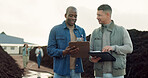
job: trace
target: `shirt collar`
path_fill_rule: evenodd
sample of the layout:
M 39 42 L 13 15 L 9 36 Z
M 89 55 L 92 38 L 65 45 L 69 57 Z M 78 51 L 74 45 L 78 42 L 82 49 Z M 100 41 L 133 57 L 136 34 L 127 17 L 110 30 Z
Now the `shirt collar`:
M 101 26 L 104 28 L 108 28 L 109 27 L 111 23 L 109 24 L 105 24 Z

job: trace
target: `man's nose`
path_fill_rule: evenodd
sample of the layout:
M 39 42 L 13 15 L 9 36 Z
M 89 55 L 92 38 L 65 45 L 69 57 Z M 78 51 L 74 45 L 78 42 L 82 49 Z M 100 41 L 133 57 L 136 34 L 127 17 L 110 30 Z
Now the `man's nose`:
M 98 19 L 99 19 L 99 17 L 95 18 Z
M 73 16 L 72 19 L 76 19 L 77 18 Z

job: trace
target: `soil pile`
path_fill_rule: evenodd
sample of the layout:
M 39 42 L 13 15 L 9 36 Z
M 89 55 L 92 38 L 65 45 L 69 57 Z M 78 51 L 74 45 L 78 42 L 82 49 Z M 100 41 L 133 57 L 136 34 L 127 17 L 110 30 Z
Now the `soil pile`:
M 126 65 L 127 63 L 126 69 L 126 73 L 125 78 L 148 78 L 148 70 L 147 72 L 148 68 L 148 31 L 139 31 L 135 29 L 128 30 L 129 33 L 133 44 L 133 52 L 131 54 L 127 54 L 127 61 Z M 90 35 L 85 38 L 89 41 L 91 35 Z M 90 70 L 92 69 L 87 68 Z
M 22 78 L 22 76 L 24 71 L 20 69 L 18 65 L 14 59 L 6 52 L 5 52 L 1 46 L 0 47 L 0 78 Z
M 125 77 L 128 78 L 148 78 L 148 31 L 139 31 L 134 29 L 132 30 L 128 30 L 132 40 L 134 49 L 133 52 L 133 53 L 127 55 L 127 69 L 126 71 L 127 73 Z
M 148 78 L 148 73 L 147 75 L 148 71 L 148 31 L 140 31 L 133 29 L 132 30 L 128 30 L 129 33 L 131 37 L 133 44 L 134 49 L 132 53 L 131 54 L 127 54 L 127 62 L 126 73 L 125 78 Z M 88 58 L 84 58 L 86 59 L 82 59 L 83 63 L 84 71 L 86 72 L 82 73 L 82 77 L 86 78 L 90 77 L 88 78 L 94 78 L 93 63 L 90 62 Z M 47 50 L 45 45 L 44 47 L 42 47 L 44 51 L 44 56 L 42 60 L 41 65 L 43 65 L 47 67 L 53 68 L 53 61 L 52 57 L 51 57 L 47 55 Z M 35 48 L 31 51 L 31 56 L 30 56 L 31 58 L 30 59 L 34 61 L 36 61 L 36 57 L 34 52 Z M 86 38 L 88 42 L 90 38 L 90 37 L 90 35 Z

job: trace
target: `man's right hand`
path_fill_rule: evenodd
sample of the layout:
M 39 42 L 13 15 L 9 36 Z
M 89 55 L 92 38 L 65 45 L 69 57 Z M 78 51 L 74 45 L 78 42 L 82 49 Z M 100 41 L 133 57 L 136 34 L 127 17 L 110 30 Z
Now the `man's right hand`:
M 98 57 L 94 56 L 95 57 L 91 57 L 91 61 L 94 63 L 96 63 L 102 58 Z

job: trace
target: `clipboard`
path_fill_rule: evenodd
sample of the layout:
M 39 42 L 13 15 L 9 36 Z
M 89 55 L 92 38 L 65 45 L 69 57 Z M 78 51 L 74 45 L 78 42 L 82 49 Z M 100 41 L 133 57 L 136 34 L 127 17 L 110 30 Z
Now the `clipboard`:
M 106 52 L 89 52 L 88 54 L 94 57 L 94 56 L 98 57 L 102 57 L 101 58 L 98 62 L 111 61 L 116 61 L 116 58 L 115 57 L 110 54 L 112 53 Z
M 79 48 L 79 52 L 76 54 L 71 55 L 72 57 L 79 58 L 88 58 L 89 56 L 89 54 L 88 54 L 90 50 L 89 47 L 90 49 L 89 44 L 89 42 L 87 41 L 79 41 L 77 42 L 69 42 L 69 45 L 70 47 L 75 46 Z

